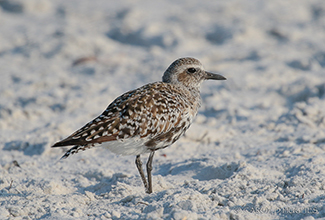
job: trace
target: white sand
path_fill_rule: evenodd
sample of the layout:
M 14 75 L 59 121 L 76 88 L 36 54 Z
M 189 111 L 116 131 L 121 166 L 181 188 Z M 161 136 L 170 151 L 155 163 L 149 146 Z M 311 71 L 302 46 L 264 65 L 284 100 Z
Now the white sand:
M 221 219 L 312 219 L 325 216 L 325 0 L 284 0 L 182 1 L 30 0 L 0 0 L 0 219 Z M 192 56 L 198 58 L 207 70 L 221 73 L 229 79 L 224 81 L 205 82 L 202 87 L 203 105 L 196 120 L 187 135 L 170 147 L 157 152 L 153 164 L 154 194 L 146 194 L 134 163 L 135 156 L 118 156 L 103 148 L 94 148 L 58 162 L 66 149 L 50 149 L 51 145 L 68 135 L 101 113 L 113 99 L 124 92 L 147 83 L 160 80 L 163 72 L 172 61 L 183 56 Z

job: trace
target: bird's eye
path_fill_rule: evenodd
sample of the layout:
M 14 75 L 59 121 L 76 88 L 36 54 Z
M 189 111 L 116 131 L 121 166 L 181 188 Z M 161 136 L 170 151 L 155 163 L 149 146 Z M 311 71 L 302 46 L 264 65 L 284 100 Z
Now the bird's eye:
M 194 68 L 188 68 L 187 71 L 189 73 L 195 73 L 196 71 L 196 69 Z

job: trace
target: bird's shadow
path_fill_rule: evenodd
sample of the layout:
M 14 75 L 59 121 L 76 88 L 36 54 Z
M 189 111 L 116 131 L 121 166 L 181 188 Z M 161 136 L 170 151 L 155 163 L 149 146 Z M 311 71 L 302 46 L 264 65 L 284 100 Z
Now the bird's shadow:
M 122 173 L 116 173 L 109 177 L 101 177 L 99 181 L 95 184 L 92 184 L 86 187 L 78 187 L 78 192 L 82 194 L 84 194 L 88 191 L 93 193 L 97 196 L 110 193 L 118 184 L 118 183 L 122 183 L 126 181 L 126 175 Z M 84 175 L 84 177 L 89 178 L 87 175 Z
M 200 159 L 193 159 L 187 160 L 177 163 L 169 163 L 160 165 L 158 169 L 154 174 L 158 174 L 162 176 L 173 175 L 183 176 L 190 177 L 197 180 L 202 181 L 216 179 L 224 180 L 232 176 L 239 168 L 239 164 L 234 162 L 217 165 L 214 164 L 206 158 Z

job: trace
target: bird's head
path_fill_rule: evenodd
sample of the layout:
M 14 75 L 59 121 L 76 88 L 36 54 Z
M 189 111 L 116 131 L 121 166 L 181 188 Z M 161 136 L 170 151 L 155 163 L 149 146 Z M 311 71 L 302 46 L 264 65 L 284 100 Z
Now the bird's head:
M 175 61 L 168 67 L 163 76 L 163 82 L 174 84 L 181 84 L 187 87 L 195 88 L 199 88 L 202 82 L 206 80 L 226 80 L 226 78 L 218 74 L 213 73 L 205 71 L 200 61 L 194 58 L 186 57 L 188 58 L 182 58 L 178 59 Z

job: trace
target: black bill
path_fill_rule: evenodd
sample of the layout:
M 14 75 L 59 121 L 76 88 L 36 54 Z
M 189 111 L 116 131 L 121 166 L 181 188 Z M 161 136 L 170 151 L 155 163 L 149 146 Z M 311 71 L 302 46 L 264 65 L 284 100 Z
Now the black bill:
M 226 80 L 226 78 L 224 76 L 217 74 L 209 72 L 206 71 L 206 73 L 205 71 L 206 75 L 205 79 L 208 80 Z

